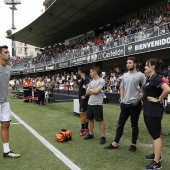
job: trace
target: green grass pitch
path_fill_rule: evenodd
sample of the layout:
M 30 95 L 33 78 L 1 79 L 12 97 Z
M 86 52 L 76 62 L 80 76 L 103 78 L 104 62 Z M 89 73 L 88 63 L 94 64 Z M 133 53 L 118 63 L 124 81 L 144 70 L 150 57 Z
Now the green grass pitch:
M 150 162 L 144 159 L 145 155 L 154 152 L 151 143 L 151 139 L 144 124 L 142 112 L 141 114 L 139 124 L 140 132 L 137 145 L 137 152 L 133 153 L 129 152 L 128 149 L 131 143 L 131 128 L 129 119 L 125 126 L 124 133 L 120 142 L 120 148 L 116 150 L 103 150 L 104 145 L 99 145 L 100 135 L 99 123 L 95 122 L 94 135 L 94 139 L 85 142 L 82 137 L 79 136 L 80 122 L 80 117 L 73 115 L 73 102 L 66 103 L 48 104 L 45 106 L 38 106 L 33 103 L 25 103 L 20 99 L 15 99 L 11 97 L 9 100 L 11 105 L 11 110 L 24 121 L 28 124 L 49 142 L 59 150 L 78 166 L 83 170 L 142 170 Z M 52 153 L 21 124 L 12 124 L 10 128 L 10 148 L 15 151 L 21 153 L 21 158 L 17 159 L 5 159 L 0 155 L 0 170 L 65 170 L 70 169 Z M 116 129 L 116 125 L 119 115 L 120 110 L 119 106 L 109 105 L 104 105 L 104 116 L 106 131 L 107 145 L 113 141 Z M 162 155 L 163 159 L 162 164 L 164 170 L 170 170 L 170 135 L 167 136 L 162 136 L 163 142 L 163 151 Z M 73 134 L 73 140 L 65 143 L 58 143 L 55 139 L 55 134 L 63 128 L 67 128 L 71 130 Z M 170 114 L 165 114 L 162 121 L 163 131 L 168 132 L 170 129 Z M 17 120 L 13 119 L 12 123 L 17 123 Z M 2 154 L 3 150 L 0 146 L 0 151 Z M 0 144 L 2 146 L 2 141 Z

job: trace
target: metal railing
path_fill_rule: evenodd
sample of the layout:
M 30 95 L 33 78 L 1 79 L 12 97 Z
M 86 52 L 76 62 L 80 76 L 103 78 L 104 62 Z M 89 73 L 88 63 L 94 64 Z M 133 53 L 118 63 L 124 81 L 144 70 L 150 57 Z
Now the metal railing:
M 53 60 L 48 61 L 44 61 L 40 63 L 33 64 L 29 64 L 28 63 L 27 68 L 34 68 L 45 66 L 52 64 L 63 62 L 72 59 L 79 58 L 85 56 L 108 49 L 110 49 L 116 47 L 117 47 L 131 43 L 136 43 L 134 42 L 142 41 L 146 39 L 169 33 L 170 33 L 170 22 L 168 23 L 166 23 L 159 26 L 156 26 L 152 28 L 148 29 L 144 29 L 144 28 L 140 31 L 136 33 L 132 34 L 119 38 L 119 37 L 116 39 L 111 41 L 107 41 L 102 45 L 95 45 L 83 47 L 82 49 L 76 49 L 70 50 L 68 53 L 64 52 L 66 53 L 55 54 L 53 57 L 52 55 Z M 23 64 L 18 64 L 17 67 L 14 67 L 13 70 L 17 70 L 15 69 L 21 70 L 22 68 L 22 70 L 26 69 L 24 66 L 23 68 Z

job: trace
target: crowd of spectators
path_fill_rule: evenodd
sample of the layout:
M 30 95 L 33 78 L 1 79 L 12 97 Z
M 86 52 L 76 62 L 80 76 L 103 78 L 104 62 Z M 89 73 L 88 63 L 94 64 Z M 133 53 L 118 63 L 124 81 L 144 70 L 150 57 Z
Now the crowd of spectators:
M 79 77 L 77 72 L 65 72 L 62 74 L 57 74 L 45 76 L 43 78 L 47 85 L 47 86 L 50 85 L 50 89 L 52 86 L 52 88 L 68 90 L 78 90 L 79 84 L 79 82 L 81 78 Z M 101 74 L 101 76 L 104 80 L 105 78 L 105 86 L 103 90 L 106 92 L 108 92 L 119 93 L 119 89 L 121 82 L 123 74 L 123 73 L 127 71 L 126 69 L 121 68 L 116 64 L 115 64 L 112 69 L 103 70 Z M 169 85 L 170 85 L 170 66 L 166 67 L 164 65 L 162 59 L 162 66 L 159 72 L 158 73 L 162 80 Z M 143 62 L 139 62 L 137 66 L 137 70 L 141 72 L 144 72 L 144 64 Z M 24 79 L 14 79 L 16 86 L 22 86 Z M 32 78 L 33 83 L 36 79 L 37 78 Z M 87 73 L 87 74 L 90 78 L 89 73 Z
M 123 23 L 115 24 L 113 24 L 113 26 L 111 30 L 106 31 L 93 37 L 90 37 L 82 39 L 77 42 L 70 45 L 64 46 L 66 45 L 59 46 L 52 49 L 41 50 L 36 57 L 32 58 L 31 62 L 33 66 L 34 65 L 39 63 L 44 64 L 48 64 L 48 62 L 63 61 L 69 58 L 79 57 L 80 56 L 95 52 L 99 50 L 103 50 L 107 48 L 110 48 L 118 46 L 127 43 L 143 39 L 160 34 L 164 34 L 170 32 L 170 4 L 166 4 L 158 8 L 148 10 L 148 12 L 141 14 Z M 17 58 L 14 63 L 14 65 L 18 63 L 23 62 L 24 58 Z
M 32 59 L 32 56 L 25 56 L 21 57 L 19 56 L 15 56 L 14 58 L 13 56 L 9 62 L 9 65 L 12 67 L 14 67 L 19 64 L 21 63 L 26 64 L 28 64 L 28 61 Z
M 170 22 L 170 8 L 169 4 L 168 4 L 161 6 L 161 7 L 150 10 L 146 13 L 127 21 L 127 22 L 119 24 L 120 25 L 113 25 L 113 29 L 109 30 L 110 31 L 105 31 L 102 33 L 93 37 L 88 37 L 87 39 L 81 40 L 75 44 L 60 47 L 43 51 L 35 58 L 32 61 L 33 64 L 45 62 L 57 59 L 58 58 L 68 59 L 69 58 L 81 56 L 89 53 L 90 52 L 94 52 L 97 50 L 103 50 L 107 48 L 110 48 L 115 47 L 122 44 L 132 42 L 132 41 L 141 39 L 141 35 L 145 38 L 144 36 L 148 37 L 149 36 L 153 36 L 157 34 L 158 32 L 158 26 L 159 28 L 159 34 L 164 34 L 170 32 L 170 24 L 165 24 Z M 97 46 L 98 48 L 95 47 Z

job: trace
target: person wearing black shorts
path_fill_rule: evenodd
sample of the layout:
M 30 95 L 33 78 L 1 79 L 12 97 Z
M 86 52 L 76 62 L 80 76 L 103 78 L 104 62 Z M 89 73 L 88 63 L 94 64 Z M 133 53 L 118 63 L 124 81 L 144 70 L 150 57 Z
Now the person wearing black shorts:
M 89 83 L 89 81 L 90 81 L 88 76 L 86 76 L 86 69 L 82 67 L 79 67 L 78 70 L 78 75 L 81 76 L 81 79 L 79 83 L 79 99 L 80 109 L 80 113 L 81 125 L 80 136 L 84 136 L 86 132 L 89 132 L 88 125 L 88 121 L 86 117 L 87 117 L 87 108 L 89 96 L 86 96 L 86 89 Z
M 101 78 L 100 77 L 100 72 L 99 67 L 94 66 L 90 71 L 91 78 L 93 79 L 89 84 L 86 92 L 86 96 L 87 95 L 91 96 L 89 97 L 87 113 L 87 119 L 89 119 L 89 133 L 84 139 L 84 140 L 88 140 L 94 138 L 93 134 L 94 120 L 95 119 L 98 123 L 99 121 L 101 132 L 101 137 L 100 144 L 104 144 L 106 139 L 105 138 L 105 128 L 103 118 L 103 92 L 102 90 L 105 84 L 105 80 Z
M 148 78 L 144 87 L 143 86 L 144 94 L 143 98 L 144 114 L 144 119 L 145 123 L 150 135 L 151 135 L 154 148 L 154 153 L 149 155 L 145 156 L 146 159 L 151 160 L 153 161 L 148 165 L 146 167 L 147 170 L 161 169 L 162 167 L 160 161 L 162 160 L 161 156 L 162 146 L 162 142 L 160 137 L 161 127 L 161 122 L 163 114 L 163 104 L 162 100 L 167 97 L 167 96 L 170 92 L 170 87 L 165 83 L 162 80 L 156 73 L 157 71 L 160 67 L 159 60 L 155 59 L 150 59 L 146 62 L 145 71 L 145 72 L 148 77 Z
M 134 152 L 136 151 L 136 144 L 138 137 L 139 132 L 138 121 L 140 116 L 141 108 L 141 101 L 140 101 L 142 97 L 141 91 L 141 87 L 145 84 L 146 80 L 146 78 L 144 74 L 140 72 L 138 72 L 136 68 L 137 64 L 137 59 L 134 57 L 129 57 L 127 60 L 127 65 L 128 72 L 123 74 L 120 90 L 120 102 L 121 110 L 117 126 L 116 135 L 114 141 L 109 145 L 103 148 L 106 149 L 117 149 L 119 146 L 119 142 L 123 133 L 124 128 L 125 124 L 129 117 L 130 117 L 131 124 L 132 130 L 132 136 L 131 145 L 129 149 L 129 151 Z

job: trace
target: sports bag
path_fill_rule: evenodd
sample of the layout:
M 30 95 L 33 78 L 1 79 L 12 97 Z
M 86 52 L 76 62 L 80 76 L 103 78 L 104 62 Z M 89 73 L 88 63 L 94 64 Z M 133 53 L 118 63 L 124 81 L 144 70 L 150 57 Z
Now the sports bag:
M 70 130 L 66 129 L 62 129 L 59 133 L 56 134 L 56 140 L 59 142 L 64 142 L 68 141 L 72 139 L 72 132 Z

